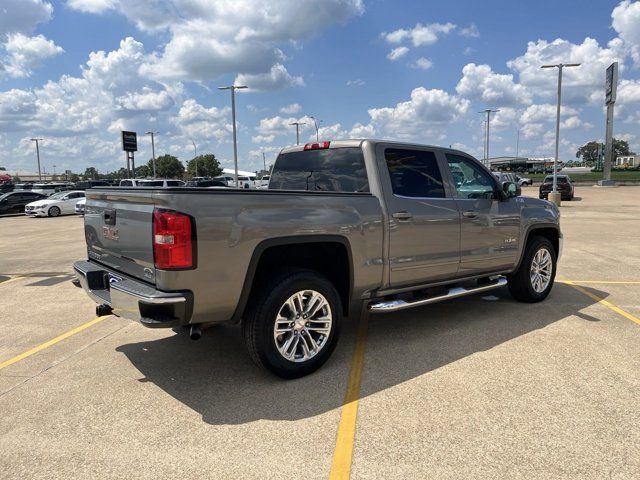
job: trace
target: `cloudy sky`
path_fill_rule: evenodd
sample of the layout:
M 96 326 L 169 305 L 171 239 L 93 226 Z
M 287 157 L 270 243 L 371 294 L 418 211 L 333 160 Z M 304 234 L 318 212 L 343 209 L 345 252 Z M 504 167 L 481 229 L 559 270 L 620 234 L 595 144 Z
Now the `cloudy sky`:
M 520 129 L 520 155 L 549 156 L 553 154 L 557 71 L 538 68 L 545 63 L 582 62 L 582 67 L 567 70 L 564 78 L 561 157 L 572 159 L 579 144 L 604 137 L 604 71 L 611 62 L 620 61 L 620 78 L 614 135 L 629 140 L 633 149 L 640 150 L 640 2 L 599 0 L 588 5 L 579 0 L 425 2 L 417 0 L 69 0 L 0 0 L 0 164 L 10 171 L 36 171 L 33 136 L 44 138 L 41 153 L 45 171 L 71 169 L 79 172 L 92 165 L 102 172 L 117 169 L 126 163 L 119 141 L 120 130 L 157 131 L 156 153 L 171 153 L 186 161 L 193 156 L 192 138 L 200 153 L 213 152 L 228 166 L 232 160 L 230 94 L 216 87 L 236 82 L 251 87 L 237 96 L 240 168 L 251 170 L 262 168 L 262 151 L 271 162 L 281 147 L 295 143 L 294 121 L 303 122 L 301 140 L 315 139 L 312 116 L 319 120 L 322 139 L 377 137 L 457 147 L 481 158 L 483 150 L 483 116 L 477 112 L 489 107 L 501 110 L 492 120 L 491 156 L 515 154 L 517 130 Z M 150 140 L 139 137 L 138 163 L 151 157 Z

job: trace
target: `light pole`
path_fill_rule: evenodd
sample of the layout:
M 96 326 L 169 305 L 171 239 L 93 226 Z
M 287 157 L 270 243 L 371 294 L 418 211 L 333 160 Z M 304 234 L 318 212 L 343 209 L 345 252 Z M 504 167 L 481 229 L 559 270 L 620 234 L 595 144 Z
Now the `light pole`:
M 194 142 L 193 138 L 190 138 L 191 141 L 194 149 L 194 153 L 195 171 L 195 176 L 198 177 L 198 168 L 197 153 L 197 149 L 195 141 Z
M 520 126 L 518 123 L 517 130 L 516 148 L 516 158 L 518 158 L 519 154 L 519 140 L 520 130 Z
M 296 144 L 299 145 L 299 126 L 302 125 L 306 125 L 306 123 L 304 122 L 293 122 L 288 125 L 295 125 L 296 129 Z
M 151 136 L 152 150 L 152 154 L 153 174 L 153 178 L 156 178 L 156 163 L 155 152 L 154 135 L 158 134 L 159 132 L 148 131 L 146 134 Z M 135 177 L 135 170 L 134 172 L 134 179 Z
M 266 165 L 266 160 L 265 153 L 263 150 L 262 155 L 263 159 L 264 171 L 267 172 Z
M 237 148 L 236 121 L 235 104 L 235 91 L 238 89 L 245 89 L 249 87 L 242 85 L 239 86 L 233 85 L 230 86 L 218 87 L 219 90 L 231 90 L 232 115 L 233 133 L 234 159 L 234 169 L 235 185 L 237 189 L 239 185 L 238 178 L 238 171 Z
M 319 131 L 318 122 L 317 122 L 315 117 L 314 116 L 310 116 L 310 118 L 314 121 L 314 125 L 316 132 L 316 141 L 319 142 Z M 322 120 L 320 120 L 319 123 L 322 123 Z
M 482 113 L 486 114 L 486 120 L 485 143 L 485 162 L 484 162 L 487 167 L 489 166 L 489 148 L 490 126 L 490 114 L 501 111 L 499 110 L 485 109 L 485 110 L 477 113 Z
M 31 141 L 34 141 L 36 146 L 37 159 L 38 169 L 39 180 L 41 181 L 42 179 L 41 172 L 41 168 L 39 150 L 39 141 L 43 141 L 43 138 L 31 138 Z
M 552 192 L 554 195 L 553 202 L 558 203 L 556 198 L 557 192 L 557 168 L 559 152 L 559 137 L 560 123 L 561 101 L 562 73 L 564 67 L 577 67 L 581 65 L 580 63 L 573 63 L 565 64 L 559 63 L 561 64 L 547 65 L 540 66 L 543 68 L 558 68 L 558 78 L 557 101 L 556 135 L 554 164 L 553 171 L 553 185 Z

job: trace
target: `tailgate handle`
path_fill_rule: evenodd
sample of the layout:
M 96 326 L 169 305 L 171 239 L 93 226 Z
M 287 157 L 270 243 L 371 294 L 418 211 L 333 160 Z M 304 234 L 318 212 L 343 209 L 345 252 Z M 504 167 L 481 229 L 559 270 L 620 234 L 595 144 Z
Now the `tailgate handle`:
M 115 225 L 116 223 L 116 210 L 114 209 L 105 209 L 104 212 L 104 220 L 105 224 L 110 225 Z

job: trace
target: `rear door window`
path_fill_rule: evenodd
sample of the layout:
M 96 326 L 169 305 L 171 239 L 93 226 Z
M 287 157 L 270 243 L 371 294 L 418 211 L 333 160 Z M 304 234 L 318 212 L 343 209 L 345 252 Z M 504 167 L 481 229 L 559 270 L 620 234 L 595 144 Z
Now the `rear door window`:
M 394 194 L 405 197 L 424 198 L 445 198 L 445 193 L 442 177 L 437 161 L 435 153 L 430 151 L 394 148 L 387 148 L 385 152 L 385 158 L 391 181 Z
M 369 192 L 369 185 L 362 150 L 358 147 L 345 147 L 291 152 L 280 154 L 273 168 L 268 189 L 273 190 L 331 191 L 336 192 Z

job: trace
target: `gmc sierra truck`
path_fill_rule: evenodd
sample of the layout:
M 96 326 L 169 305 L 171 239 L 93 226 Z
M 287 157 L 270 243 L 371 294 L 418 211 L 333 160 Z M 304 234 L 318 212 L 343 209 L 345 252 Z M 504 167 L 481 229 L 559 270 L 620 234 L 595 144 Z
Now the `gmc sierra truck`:
M 284 149 L 277 158 L 266 190 L 183 188 L 95 188 L 88 190 L 84 217 L 88 259 L 74 263 L 76 282 L 97 304 L 97 315 L 111 314 L 136 320 L 146 326 L 190 330 L 191 338 L 199 338 L 202 327 L 223 322 L 239 322 L 249 355 L 260 365 L 283 378 L 301 377 L 319 368 L 335 349 L 343 317 L 368 309 L 370 313 L 387 313 L 507 286 L 515 300 L 534 303 L 545 299 L 552 288 L 562 245 L 558 208 L 545 200 L 521 197 L 518 185 L 499 182 L 485 166 L 464 152 L 437 147 L 377 140 L 348 140 L 312 143 Z

